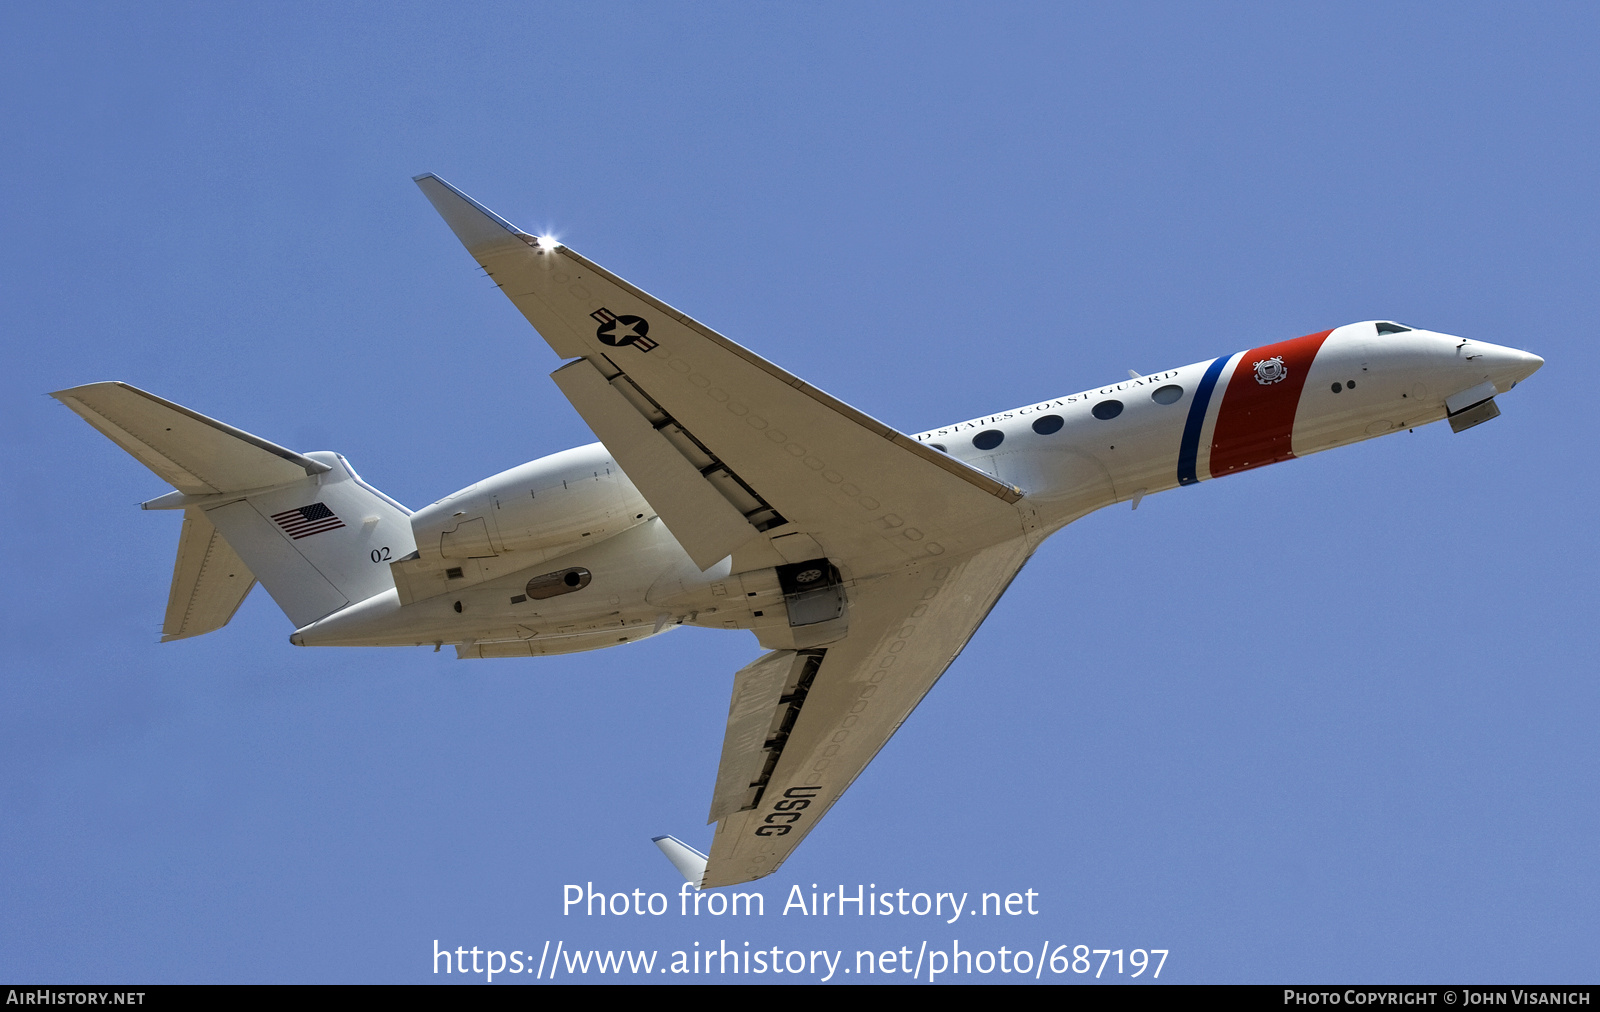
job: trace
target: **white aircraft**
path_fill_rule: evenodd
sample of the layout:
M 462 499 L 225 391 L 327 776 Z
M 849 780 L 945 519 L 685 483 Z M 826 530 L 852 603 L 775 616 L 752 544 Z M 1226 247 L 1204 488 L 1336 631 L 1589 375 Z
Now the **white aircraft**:
M 490 477 L 414 513 L 363 481 L 339 453 L 297 453 L 120 382 L 94 383 L 53 394 L 176 489 L 143 505 L 184 513 L 163 639 L 192 637 L 224 626 L 258 579 L 295 625 L 294 645 L 453 645 L 459 658 L 537 657 L 630 643 L 684 624 L 751 631 L 767 652 L 736 673 L 709 817 L 718 826 L 708 859 L 675 841 L 662 846 L 701 888 L 742 883 L 774 872 L 838 799 L 954 660 L 1032 552 L 1053 532 L 1096 509 L 1146 495 L 1446 418 L 1457 432 L 1499 415 L 1494 399 L 1543 365 L 1535 354 L 1385 322 L 1355 323 L 913 435 L 903 434 L 808 384 L 550 239 L 526 234 L 434 175 L 415 180 L 464 246 L 566 363 L 551 376 L 602 442 L 554 454 Z

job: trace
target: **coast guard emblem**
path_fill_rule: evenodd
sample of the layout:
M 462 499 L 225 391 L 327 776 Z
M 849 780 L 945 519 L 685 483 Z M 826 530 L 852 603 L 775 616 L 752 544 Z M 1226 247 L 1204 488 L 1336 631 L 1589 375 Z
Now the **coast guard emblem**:
M 1268 359 L 1256 362 L 1253 364 L 1256 383 L 1263 385 L 1269 385 L 1278 383 L 1287 377 L 1287 368 L 1281 355 Z

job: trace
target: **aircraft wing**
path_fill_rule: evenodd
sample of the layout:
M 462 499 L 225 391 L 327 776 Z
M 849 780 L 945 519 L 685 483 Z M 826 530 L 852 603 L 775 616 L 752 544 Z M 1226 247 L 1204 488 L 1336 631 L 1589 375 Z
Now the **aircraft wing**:
M 1026 560 L 1032 546 L 1021 537 L 960 560 L 923 563 L 857 586 L 851 598 L 850 632 L 844 639 L 817 650 L 771 652 L 737 674 L 712 812 L 718 824 L 701 888 L 742 883 L 774 872 L 869 763 L 961 651 Z
M 524 233 L 433 175 L 415 180 L 471 254 L 566 363 L 552 376 L 695 563 L 705 570 L 731 555 L 733 575 L 827 560 L 836 566 L 849 603 L 795 620 L 802 594 L 785 590 L 792 636 L 763 639 L 770 645 L 794 647 L 767 654 L 737 674 L 710 818 L 719 824 L 702 883 L 707 887 L 747 881 L 773 872 L 859 774 L 957 656 L 1032 550 L 1016 489 L 942 454 L 824 393 L 553 241 Z
M 557 243 L 524 233 L 433 175 L 416 182 L 473 256 L 560 356 L 577 359 L 554 373 L 555 380 L 691 557 L 703 570 L 734 554 L 734 572 L 798 561 L 781 557 L 759 534 L 803 533 L 851 573 L 866 574 L 941 556 L 959 557 L 1023 532 L 1018 490 L 904 435 L 797 378 Z

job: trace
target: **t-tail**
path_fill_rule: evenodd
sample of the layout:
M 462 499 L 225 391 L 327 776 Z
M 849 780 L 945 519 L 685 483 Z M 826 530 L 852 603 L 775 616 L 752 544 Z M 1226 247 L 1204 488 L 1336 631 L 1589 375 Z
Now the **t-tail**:
M 364 482 L 340 454 L 326 451 L 300 454 L 124 383 L 103 382 L 55 392 L 51 394 L 176 489 L 142 505 L 144 509 L 183 510 L 184 518 L 163 629 L 163 641 L 197 636 L 226 625 L 258 579 L 298 629 L 352 604 L 395 589 L 388 563 L 415 551 L 408 509 Z

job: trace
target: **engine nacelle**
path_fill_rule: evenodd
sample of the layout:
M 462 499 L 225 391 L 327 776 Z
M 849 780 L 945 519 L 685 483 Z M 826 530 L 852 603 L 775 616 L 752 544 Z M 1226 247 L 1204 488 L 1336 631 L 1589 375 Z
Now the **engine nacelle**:
M 482 480 L 411 515 L 419 556 L 457 560 L 488 558 L 510 553 L 534 553 L 540 557 L 527 560 L 529 565 L 617 534 L 649 518 L 654 512 L 601 445 L 596 443 L 547 456 Z
M 647 522 L 655 513 L 600 443 L 549 455 L 480 481 L 411 515 L 417 550 L 411 557 L 390 564 L 401 604 L 405 605 L 542 564 Z

